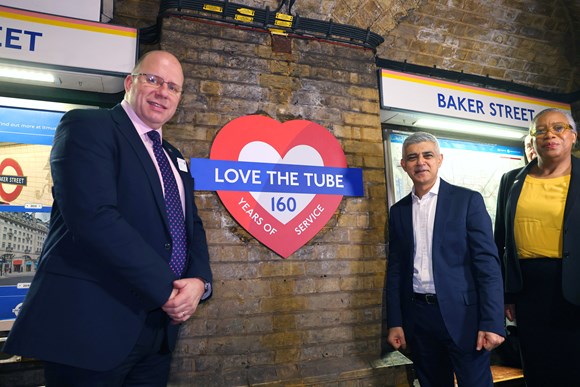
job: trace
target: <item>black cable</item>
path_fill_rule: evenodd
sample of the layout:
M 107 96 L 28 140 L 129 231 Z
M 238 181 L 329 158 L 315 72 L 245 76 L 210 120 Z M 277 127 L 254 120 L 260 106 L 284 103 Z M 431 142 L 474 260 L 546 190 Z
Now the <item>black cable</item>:
M 291 9 L 297 0 L 282 0 L 278 7 L 275 11 L 250 7 L 245 5 L 234 3 L 227 0 L 222 1 L 214 0 L 161 0 L 159 12 L 156 25 L 140 29 L 140 42 L 147 44 L 158 43 L 162 18 L 173 16 L 194 17 L 211 20 L 242 26 L 246 26 L 268 30 L 272 29 L 280 30 L 284 33 L 318 38 L 368 48 L 375 51 L 377 46 L 384 42 L 383 37 L 366 29 L 325 21 L 291 15 Z M 284 5 L 288 6 L 288 18 L 278 18 L 279 12 Z
M 288 10 L 288 14 L 292 15 L 292 8 L 294 4 L 297 1 L 295 0 L 291 0 L 289 1 Z
M 280 12 L 280 11 L 285 3 L 286 3 L 287 0 L 282 0 L 279 5 L 275 10 L 274 13 Z

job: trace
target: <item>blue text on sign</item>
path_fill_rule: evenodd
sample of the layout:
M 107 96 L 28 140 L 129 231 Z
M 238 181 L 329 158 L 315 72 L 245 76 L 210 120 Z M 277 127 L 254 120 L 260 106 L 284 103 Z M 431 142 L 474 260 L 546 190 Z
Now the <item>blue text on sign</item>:
M 362 169 L 288 164 L 280 164 L 204 159 L 191 159 L 191 172 L 195 180 L 196 189 L 202 190 L 229 191 L 264 192 L 306 193 L 317 194 L 331 194 L 349 196 L 363 196 L 362 175 Z
M 504 104 L 495 102 L 491 102 L 486 106 L 483 101 L 477 99 L 457 96 L 453 95 L 446 95 L 442 93 L 437 93 L 437 104 L 439 108 L 482 115 L 486 115 L 488 114 L 493 117 L 497 117 L 527 122 L 531 121 L 534 116 L 535 110 L 530 108 L 513 105 Z
M 23 49 L 31 52 L 35 51 L 37 38 L 44 36 L 41 32 L 37 32 L 28 30 L 24 30 L 8 27 L 4 28 L 0 25 L 0 39 L 0 47 L 22 50 Z

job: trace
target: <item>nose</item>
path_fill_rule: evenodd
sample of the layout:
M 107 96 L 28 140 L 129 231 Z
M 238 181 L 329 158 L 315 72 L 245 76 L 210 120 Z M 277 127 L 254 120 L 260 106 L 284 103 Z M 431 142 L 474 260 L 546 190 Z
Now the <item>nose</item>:
M 546 130 L 546 132 L 543 137 L 545 138 L 549 137 L 553 137 L 557 135 L 556 134 L 553 128 L 554 127 L 548 127 Z
M 169 92 L 169 87 L 167 83 L 168 82 L 162 81 L 158 88 L 156 89 L 158 93 L 164 96 L 167 96 Z

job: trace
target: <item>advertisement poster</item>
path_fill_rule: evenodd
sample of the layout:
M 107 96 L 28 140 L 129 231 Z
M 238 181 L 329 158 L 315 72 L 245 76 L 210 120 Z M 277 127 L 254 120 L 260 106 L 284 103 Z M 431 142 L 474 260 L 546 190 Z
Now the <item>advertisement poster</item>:
M 35 273 L 43 243 L 46 238 L 52 201 L 51 190 L 52 185 L 49 162 L 50 149 L 55 130 L 63 112 L 46 111 L 4 106 L 0 106 L 0 327 L 10 324 L 16 317 L 27 290 Z

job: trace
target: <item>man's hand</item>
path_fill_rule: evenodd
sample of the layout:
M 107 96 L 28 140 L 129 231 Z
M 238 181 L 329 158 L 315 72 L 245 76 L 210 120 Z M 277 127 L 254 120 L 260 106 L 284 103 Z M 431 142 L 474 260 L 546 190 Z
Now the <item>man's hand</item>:
M 198 278 L 185 278 L 173 281 L 173 290 L 169 299 L 162 307 L 171 319 L 173 324 L 179 324 L 188 320 L 195 312 L 202 296 L 205 291 L 204 287 L 205 287 L 204 281 Z
M 516 318 L 515 304 L 505 304 L 504 307 L 504 311 L 505 315 L 510 322 L 513 322 Z
M 477 341 L 476 348 L 479 352 L 484 347 L 488 352 L 499 346 L 505 339 L 504 337 L 492 332 L 482 331 L 478 331 Z
M 388 330 L 388 334 L 387 341 L 393 348 L 397 350 L 401 348 L 406 350 L 406 341 L 403 329 L 402 327 L 393 327 Z

